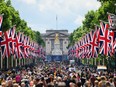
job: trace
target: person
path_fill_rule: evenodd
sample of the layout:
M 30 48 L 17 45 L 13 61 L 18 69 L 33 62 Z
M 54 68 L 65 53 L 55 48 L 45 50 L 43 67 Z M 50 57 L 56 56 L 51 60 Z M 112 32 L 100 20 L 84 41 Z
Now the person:
M 2 87 L 6 87 L 6 82 L 2 82 L 1 85 Z
M 82 78 L 81 76 L 81 80 L 82 86 L 83 87 L 83 85 L 84 85 L 86 80 L 84 74 Z
M 30 85 L 29 83 L 30 87 L 32 87 L 34 86 L 34 82 L 32 81 L 30 81 Z
M 18 87 L 21 86 L 17 83 L 14 83 L 13 86 L 14 87 Z M 10 87 L 10 86 L 9 85 L 9 87 Z
M 64 83 L 61 77 L 59 77 L 57 78 L 58 84 L 57 82 L 58 86 L 59 87 L 65 87 L 66 86 L 65 81 Z
M 77 87 L 81 87 L 82 85 L 82 83 L 81 82 L 77 82 Z
M 69 85 L 71 86 L 69 87 L 76 87 L 76 84 L 72 82 L 71 81 Z M 63 87 L 65 87 L 64 85 Z
M 116 76 L 114 76 L 114 82 L 113 82 L 115 87 L 116 87 Z
M 98 85 L 98 87 L 106 87 L 106 85 L 105 76 L 101 76 L 101 80 Z
M 21 87 L 25 87 L 25 83 L 23 81 L 21 84 Z
M 90 79 L 91 81 L 92 87 L 94 87 L 95 77 L 93 74 Z
M 88 79 L 85 83 L 85 87 L 91 87 L 91 84 L 89 80 Z
M 105 87 L 112 87 L 109 81 L 106 81 L 106 83 Z
M 41 80 L 43 83 L 44 87 L 48 87 L 47 86 L 46 82 L 43 76 L 41 79 Z
M 98 80 L 95 80 L 94 85 L 95 83 L 94 87 L 98 87 Z
M 15 78 L 16 80 L 16 82 L 20 84 L 21 82 L 21 78 L 20 74 L 17 74 Z
M 111 79 L 110 77 L 109 82 L 111 86 L 111 87 L 115 87 L 113 81 L 112 77 Z
M 7 85 L 8 83 L 8 87 L 13 87 L 13 85 L 12 80 L 8 80 Z

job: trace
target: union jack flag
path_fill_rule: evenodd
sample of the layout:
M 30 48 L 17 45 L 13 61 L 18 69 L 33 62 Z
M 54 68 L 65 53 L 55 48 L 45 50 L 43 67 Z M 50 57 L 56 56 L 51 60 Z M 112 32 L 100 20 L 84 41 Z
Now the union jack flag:
M 29 50 L 28 52 L 29 48 L 29 44 L 28 46 L 29 42 L 29 38 L 26 36 L 24 36 L 24 43 L 23 41 L 24 45 L 23 48 L 24 46 L 24 52 L 25 58 L 29 57 L 29 52 L 28 54 Z
M 3 19 L 3 15 L 0 15 L 0 38 L 2 35 L 2 31 L 1 27 Z
M 116 45 L 116 32 L 112 31 L 110 31 L 110 35 L 111 43 L 110 45 L 111 49 L 111 54 L 113 55 L 115 53 Z
M 84 44 L 85 42 L 84 47 L 85 53 L 84 51 L 85 58 L 89 57 L 87 56 L 89 52 L 89 48 L 88 50 L 89 45 L 88 34 L 86 34 L 84 38 Z
M 97 57 L 98 57 L 98 43 L 97 32 L 97 28 L 96 30 L 92 30 L 90 33 L 91 41 L 90 40 L 91 50 L 91 55 L 92 53 L 91 57 L 94 57 L 92 58 Z
M 113 42 L 114 40 L 113 49 L 116 49 L 116 32 L 114 32 L 114 38 Z
M 24 58 L 24 51 L 23 53 L 24 50 L 22 40 L 23 42 L 23 35 L 22 34 L 18 32 L 17 34 L 16 32 L 16 54 L 18 58 Z
M 12 42 L 12 39 L 10 30 L 7 30 L 9 31 L 5 31 L 3 34 L 3 37 L 0 43 L 2 50 L 2 56 L 4 59 L 5 55 L 7 58 L 10 57 L 11 53 L 11 46 L 10 46 Z
M 114 32 L 114 31 L 110 30 L 110 36 L 109 37 L 111 41 L 110 47 L 111 47 L 111 55 L 113 55 L 115 53 L 115 49 L 116 49 L 116 32 Z M 111 23 L 116 22 L 114 20 L 116 20 L 116 15 L 113 14 L 111 14 L 110 13 L 108 14 L 108 21 L 111 29 L 112 28 L 113 29 L 113 24 Z M 113 20 L 113 19 L 115 19 Z
M 92 38 L 91 37 L 90 32 L 88 33 L 86 39 L 87 37 L 87 46 L 86 44 L 87 48 L 87 55 L 86 56 L 87 58 L 91 58 L 92 55 L 90 42 Z
M 11 50 L 12 54 L 15 55 L 14 51 L 15 53 L 15 49 L 16 39 L 16 33 L 15 35 L 16 27 L 14 26 L 10 29 L 10 33 L 11 35 L 12 41 L 11 45 L 10 45 L 12 49 Z
M 98 43 L 99 41 L 99 53 L 101 54 L 105 54 L 103 55 L 109 56 L 110 55 L 109 52 L 110 46 L 109 48 L 111 40 L 109 38 L 110 33 L 109 32 L 108 27 L 109 29 L 109 24 L 106 24 L 101 21 L 100 24 L 101 28 L 99 30 Z
M 115 22 L 116 24 L 116 15 L 109 13 L 108 16 L 108 20 L 110 27 L 110 28 L 115 29 L 116 25 Z

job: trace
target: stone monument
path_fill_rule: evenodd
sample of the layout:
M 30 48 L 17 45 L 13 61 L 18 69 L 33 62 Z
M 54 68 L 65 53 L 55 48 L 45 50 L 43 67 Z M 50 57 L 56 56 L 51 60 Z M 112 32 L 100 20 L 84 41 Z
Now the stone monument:
M 52 52 L 52 55 L 62 55 L 62 52 L 60 48 L 60 47 L 59 34 L 57 33 L 55 34 L 54 47 L 54 48 Z
M 67 58 L 68 53 L 68 49 L 67 48 L 69 43 L 69 39 L 70 33 L 68 33 L 68 30 L 46 30 L 46 32 L 41 34 L 41 36 L 45 42 L 45 46 L 46 56 L 46 60 L 49 61 L 57 61 L 55 60 L 60 61 L 62 61 L 67 60 L 68 56 Z

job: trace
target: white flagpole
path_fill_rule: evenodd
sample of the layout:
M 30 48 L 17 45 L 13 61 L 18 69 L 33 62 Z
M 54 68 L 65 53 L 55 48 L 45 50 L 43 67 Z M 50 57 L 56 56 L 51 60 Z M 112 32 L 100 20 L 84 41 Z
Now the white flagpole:
M 103 57 L 103 65 L 105 65 L 104 61 L 105 59 Z
M 20 57 L 19 59 L 19 67 L 20 65 Z
M 21 64 L 23 67 L 23 57 L 21 60 L 22 64 Z
M 9 63 L 8 59 L 9 60 L 7 56 L 7 70 L 8 68 L 8 61 Z
M 94 63 L 96 66 L 96 58 L 93 59 L 95 59 Z
M 56 31 L 58 28 L 58 18 L 56 14 Z
M 29 62 L 28 64 L 30 64 L 30 58 L 29 59 L 28 63 Z
M 13 67 L 13 55 L 11 55 L 11 67 Z
M 21 63 L 22 59 L 20 59 L 20 66 L 22 66 L 22 61 Z
M 0 51 L 0 57 L 1 63 L 0 67 L 1 65 L 1 70 L 3 67 L 3 61 L 2 56 Z
M 23 64 L 25 67 L 25 57 L 23 60 Z
M 17 58 L 15 58 L 15 67 L 17 67 Z
M 23 57 L 22 59 L 22 67 L 23 65 Z
M 27 65 L 27 62 L 25 58 L 25 65 Z

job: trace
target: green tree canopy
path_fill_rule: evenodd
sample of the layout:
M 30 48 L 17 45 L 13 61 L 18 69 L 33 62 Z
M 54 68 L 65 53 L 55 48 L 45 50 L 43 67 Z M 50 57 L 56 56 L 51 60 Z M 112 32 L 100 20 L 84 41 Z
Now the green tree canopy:
M 85 14 L 85 18 L 83 22 L 82 21 L 82 25 L 75 30 L 73 32 L 70 36 L 71 37 L 69 38 L 73 37 L 72 41 L 71 39 L 68 40 L 70 40 L 70 44 L 73 43 L 77 42 L 82 36 L 91 31 L 91 29 L 95 29 L 94 25 L 97 24 L 95 25 L 99 25 L 101 19 L 102 20 L 107 22 L 108 20 L 107 16 L 108 18 L 107 12 L 109 12 L 115 14 L 116 8 L 115 3 L 116 5 L 116 0 L 96 0 L 102 3 L 101 4 L 101 5 L 98 10 L 94 11 L 92 10 L 87 12 L 89 13 Z
M 40 33 L 38 30 L 37 32 L 33 31 L 30 27 L 29 28 L 26 21 L 20 18 L 19 12 L 16 10 L 15 9 L 12 5 L 11 2 L 11 0 L 0 0 L 0 14 L 4 14 L 3 17 L 2 30 L 3 32 L 9 29 L 15 25 L 16 25 L 16 32 L 20 32 L 25 33 L 23 34 L 30 37 L 30 39 L 31 39 L 38 42 L 40 44 L 44 44 L 44 42 L 41 37 L 40 34 Z

